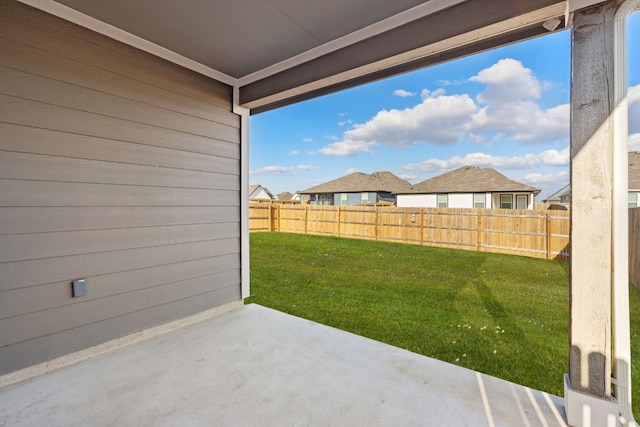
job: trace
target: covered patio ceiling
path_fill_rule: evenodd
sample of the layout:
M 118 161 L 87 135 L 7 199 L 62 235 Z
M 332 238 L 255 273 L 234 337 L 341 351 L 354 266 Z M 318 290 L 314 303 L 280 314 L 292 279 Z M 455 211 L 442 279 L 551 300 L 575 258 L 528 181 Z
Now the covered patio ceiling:
M 526 0 L 497 2 L 493 0 L 351 0 L 347 2 L 339 0 L 261 0 L 227 1 L 194 0 L 187 2 L 164 0 L 111 0 L 20 0 L 29 4 L 239 88 L 239 105 L 256 113 L 375 80 L 543 34 L 560 27 L 573 10 L 596 2 L 589 0 Z

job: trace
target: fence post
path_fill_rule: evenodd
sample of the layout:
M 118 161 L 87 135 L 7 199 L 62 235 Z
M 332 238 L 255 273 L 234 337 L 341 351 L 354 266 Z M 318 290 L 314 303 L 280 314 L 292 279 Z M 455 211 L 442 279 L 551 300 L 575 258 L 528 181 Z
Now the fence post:
M 546 212 L 545 213 L 545 217 L 546 239 L 546 259 L 551 259 L 551 221 L 550 212 L 548 211 Z
M 374 212 L 375 212 L 374 217 L 374 236 L 375 240 L 378 240 L 378 230 L 379 213 L 379 209 L 376 205 Z
M 420 245 L 424 245 L 424 232 L 425 228 L 424 226 L 425 214 L 425 210 L 423 207 L 420 211 Z
M 306 204 L 304 207 L 304 234 L 308 234 L 308 207 Z
M 482 212 L 479 208 L 477 211 L 477 251 L 480 252 L 482 251 L 482 241 L 483 229 Z
M 277 205 L 277 231 L 280 232 L 281 228 L 281 223 L 280 225 L 281 219 L 281 205 Z
M 337 236 L 340 237 L 341 233 L 340 229 L 341 223 L 341 206 L 338 206 L 337 213 Z
M 271 204 L 267 206 L 268 212 L 268 222 L 269 232 L 270 232 L 274 231 L 273 224 L 273 216 L 272 211 L 273 207 Z

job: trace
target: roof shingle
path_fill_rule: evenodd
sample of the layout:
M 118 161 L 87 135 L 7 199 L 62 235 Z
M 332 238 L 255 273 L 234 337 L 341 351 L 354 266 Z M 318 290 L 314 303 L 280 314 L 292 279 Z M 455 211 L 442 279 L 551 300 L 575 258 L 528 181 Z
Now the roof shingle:
M 309 188 L 300 192 L 300 194 L 342 193 L 355 192 L 400 192 L 405 191 L 412 186 L 409 182 L 398 177 L 391 172 L 383 171 L 370 174 L 358 172 Z
M 442 193 L 463 193 L 486 192 L 511 191 L 519 191 L 539 193 L 540 189 L 514 181 L 508 178 L 491 168 L 481 168 L 470 166 L 465 166 L 454 170 L 416 184 L 405 191 L 398 192 L 399 194 Z

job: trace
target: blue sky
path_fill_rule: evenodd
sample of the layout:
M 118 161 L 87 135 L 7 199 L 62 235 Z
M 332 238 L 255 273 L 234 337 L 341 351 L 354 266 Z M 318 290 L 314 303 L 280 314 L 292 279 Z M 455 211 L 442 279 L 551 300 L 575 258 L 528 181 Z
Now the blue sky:
M 561 31 L 543 37 L 416 71 L 251 117 L 250 138 L 250 184 L 262 184 L 275 194 L 284 191 L 295 192 L 358 171 L 366 173 L 390 171 L 413 184 L 465 165 L 494 168 L 508 177 L 541 189 L 539 201 L 569 182 L 569 117 L 570 31 Z M 640 151 L 640 11 L 628 18 L 629 54 L 630 149 Z

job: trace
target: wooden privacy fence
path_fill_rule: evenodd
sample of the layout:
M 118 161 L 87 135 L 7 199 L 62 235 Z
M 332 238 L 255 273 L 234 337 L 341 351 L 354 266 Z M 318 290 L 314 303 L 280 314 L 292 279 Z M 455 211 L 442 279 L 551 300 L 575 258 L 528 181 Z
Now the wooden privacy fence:
M 640 288 L 640 208 L 629 209 L 629 266 L 630 282 L 636 287 Z
M 354 206 L 276 205 L 250 203 L 250 231 L 273 231 L 357 238 L 408 243 L 413 244 L 512 254 L 551 259 L 565 259 L 569 257 L 569 211 L 545 211 L 493 209 L 412 208 Z

